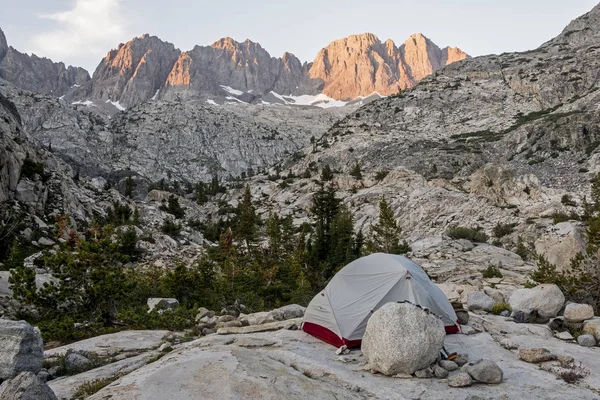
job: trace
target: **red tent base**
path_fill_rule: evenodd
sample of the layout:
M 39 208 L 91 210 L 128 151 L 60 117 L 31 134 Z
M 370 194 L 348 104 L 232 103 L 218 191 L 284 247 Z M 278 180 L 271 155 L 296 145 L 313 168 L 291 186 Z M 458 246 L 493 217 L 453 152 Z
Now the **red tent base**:
M 361 345 L 361 340 L 349 340 L 345 338 L 341 338 L 336 334 L 330 330 L 320 325 L 309 322 L 304 322 L 302 326 L 303 331 L 317 338 L 338 348 L 345 345 L 349 348 L 360 347 Z M 454 325 L 452 326 L 446 326 L 445 329 L 447 334 L 459 333 L 460 329 L 459 325 Z

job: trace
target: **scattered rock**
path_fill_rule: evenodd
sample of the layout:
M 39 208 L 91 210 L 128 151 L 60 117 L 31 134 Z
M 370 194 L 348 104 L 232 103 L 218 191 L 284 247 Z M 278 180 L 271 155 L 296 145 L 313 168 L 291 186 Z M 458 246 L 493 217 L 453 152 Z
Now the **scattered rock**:
M 596 341 L 600 342 L 600 318 L 593 318 L 593 319 L 585 321 L 583 327 L 583 332 L 589 334 L 591 334 L 596 340 Z
M 542 317 L 548 319 L 556 316 L 563 306 L 565 301 L 564 296 L 558 286 L 551 284 L 543 284 L 530 289 L 516 289 L 511 295 L 509 301 L 511 308 L 515 313 L 521 311 L 527 315 L 535 311 Z
M 226 315 L 221 315 L 217 320 L 218 323 L 223 323 L 230 322 L 236 320 L 236 317 L 232 316 L 234 315 L 224 314 Z
M 530 349 L 519 349 L 519 358 L 524 361 L 531 363 L 538 363 L 552 360 L 555 358 L 549 350 L 542 348 L 534 348 Z
M 428 366 L 436 361 L 444 343 L 445 331 L 443 324 L 440 319 L 411 304 L 405 303 L 387 303 L 372 315 L 368 322 L 362 342 L 362 350 L 371 368 L 388 376 L 395 375 L 402 372 L 411 374 Z
M 578 336 L 577 341 L 579 345 L 586 347 L 591 347 L 596 346 L 596 341 L 595 337 L 589 334 L 585 334 Z
M 484 293 L 475 291 L 468 294 L 467 299 L 467 307 L 469 311 L 483 310 L 486 311 L 491 312 L 494 305 L 495 305 L 496 301 L 489 296 Z
M 448 371 L 454 371 L 458 369 L 460 367 L 459 366 L 456 362 L 449 360 L 440 360 L 438 364 L 441 367 Z
M 291 304 L 285 306 L 278 309 L 273 310 L 269 312 L 270 315 L 273 320 L 280 321 L 303 317 L 305 312 L 305 307 L 295 304 Z
M 32 372 L 36 374 L 41 370 L 44 355 L 43 348 L 43 343 L 39 329 L 35 328 L 24 321 L 12 321 L 0 319 L 0 379 L 7 379 L 12 378 L 22 372 Z
M 425 379 L 432 378 L 434 375 L 433 371 L 430 367 L 426 367 L 426 368 L 416 371 L 415 374 L 416 377 L 421 379 Z
M 203 307 L 201 307 L 197 309 L 196 322 L 199 322 L 202 318 L 207 317 L 211 318 L 212 317 L 214 316 L 214 312 L 207 309 Z
M 179 304 L 178 300 L 173 298 L 149 298 L 147 301 L 147 305 L 149 308 L 148 312 L 150 312 L 156 308 L 167 310 L 167 309 L 171 310 L 177 308 Z
M 509 317 L 511 314 L 511 312 L 507 310 L 503 310 L 499 315 L 505 317 Z
M 453 360 L 451 360 L 455 363 L 460 367 L 461 367 L 468 363 L 468 356 L 465 354 L 460 354 Z
M 215 334 L 216 332 L 215 330 L 208 328 L 204 328 L 202 331 L 202 335 L 206 336 L 208 335 Z
M 465 365 L 467 373 L 476 381 L 488 384 L 497 384 L 502 382 L 503 376 L 503 372 L 495 362 L 488 360 L 479 360 Z
M 13 379 L 7 380 L 0 385 L 0 399 L 5 400 L 57 400 L 57 398 L 53 391 L 32 372 L 26 371 L 28 372 L 22 372 Z
M 39 245 L 49 247 L 54 245 L 57 243 L 52 240 L 48 238 L 44 237 L 42 237 L 37 241 Z
M 562 331 L 564 332 L 560 332 L 555 336 L 559 339 L 564 340 L 572 340 L 574 339 L 572 335 L 567 331 Z
M 272 316 L 270 312 L 258 312 L 250 314 L 241 316 L 239 318 L 246 322 L 247 325 L 260 325 L 266 323 L 274 322 L 276 320 Z
M 252 326 L 232 327 L 225 327 L 217 329 L 217 334 L 222 335 L 239 334 L 243 334 L 263 332 L 279 330 L 286 329 L 286 330 L 291 329 L 301 323 L 301 319 L 294 319 L 296 320 L 280 321 L 274 322 L 261 325 Z
M 434 364 L 433 370 L 435 377 L 441 379 L 446 378 L 449 374 L 448 370 L 436 364 L 435 366 Z
M 469 315 L 467 311 L 465 310 L 455 310 L 456 316 L 457 314 L 457 319 L 460 325 L 468 325 L 469 321 Z
M 585 321 L 594 317 L 594 312 L 593 307 L 587 304 L 569 303 L 566 307 L 564 313 L 564 319 L 568 322 L 576 323 Z
M 225 328 L 238 327 L 242 327 L 243 325 L 241 321 L 237 320 L 230 320 L 232 321 L 223 322 L 219 322 L 217 325 L 218 328 Z
M 67 355 L 65 359 L 65 365 L 67 372 L 71 374 L 86 371 L 92 367 L 92 362 L 87 358 L 82 355 L 76 353 L 72 353 Z
M 505 298 L 503 294 L 500 290 L 491 288 L 489 287 L 485 287 L 484 289 L 484 293 L 490 297 L 497 303 L 503 303 L 505 302 Z
M 471 377 L 468 373 L 462 373 L 462 372 L 448 378 L 448 385 L 451 387 L 467 387 L 472 385 L 473 381 Z

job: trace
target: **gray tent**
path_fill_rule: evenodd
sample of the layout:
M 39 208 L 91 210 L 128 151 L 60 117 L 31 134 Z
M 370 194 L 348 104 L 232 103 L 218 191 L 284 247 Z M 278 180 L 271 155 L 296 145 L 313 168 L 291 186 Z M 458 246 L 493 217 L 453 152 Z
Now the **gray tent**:
M 306 309 L 302 329 L 306 332 L 337 347 L 344 345 L 351 347 L 359 346 L 365 331 L 368 319 L 375 311 L 388 302 L 408 301 L 429 309 L 432 313 L 441 317 L 448 333 L 455 333 L 460 330 L 454 310 L 444 293 L 431 281 L 421 267 L 405 257 L 391 254 L 376 253 L 356 260 L 347 265 L 334 276 L 324 290 L 316 295 Z

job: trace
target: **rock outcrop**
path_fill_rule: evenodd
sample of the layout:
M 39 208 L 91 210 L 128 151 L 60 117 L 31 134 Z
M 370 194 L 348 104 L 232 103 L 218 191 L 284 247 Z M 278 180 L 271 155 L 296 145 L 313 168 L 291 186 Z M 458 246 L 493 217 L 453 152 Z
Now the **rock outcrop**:
M 92 89 L 91 95 L 94 99 L 118 101 L 123 107 L 130 107 L 152 98 L 160 91 L 179 56 L 181 52 L 171 44 L 163 41 L 156 37 L 145 34 L 124 44 L 120 44 L 117 49 L 111 50 L 98 66 L 93 74 Z
M 10 379 L 22 372 L 27 372 L 38 373 L 42 367 L 43 355 L 43 344 L 40 331 L 24 321 L 12 321 L 0 319 L 0 379 Z
M 21 53 L 11 46 L 9 47 L 4 33 L 0 29 L 0 78 L 7 80 L 17 87 L 27 90 L 40 93 L 49 94 L 58 97 L 79 91 L 88 88 L 91 80 L 88 72 L 82 68 L 70 66 L 66 66 L 61 62 L 54 62 L 50 59 L 37 57 L 35 54 L 29 55 Z
M 335 99 L 353 99 L 360 96 L 367 96 L 375 92 L 384 95 L 394 94 L 408 88 L 412 88 L 419 81 L 448 64 L 467 58 L 467 54 L 457 49 L 446 48 L 442 50 L 422 34 L 414 34 L 398 48 L 390 38 L 383 44 L 375 35 L 368 33 L 360 35 L 353 35 L 333 42 L 319 52 L 308 72 L 310 78 L 319 79 L 324 82 L 323 93 Z
M 3 382 L 0 386 L 0 398 L 4 400 L 58 400 L 51 388 L 43 382 L 39 380 L 35 374 L 31 372 L 23 372 L 14 378 Z
M 413 305 L 406 303 L 388 303 L 383 306 L 370 317 L 362 342 L 361 348 L 368 361 L 369 368 L 388 376 L 402 373 L 407 374 L 412 374 L 427 367 L 436 361 L 443 346 L 445 334 L 444 326 L 439 318 Z
M 519 289 L 514 291 L 509 298 L 509 303 L 513 312 L 521 312 L 528 314 L 537 313 L 540 317 L 548 319 L 557 315 L 564 305 L 565 298 L 558 286 L 551 284 L 543 284 L 530 289 Z

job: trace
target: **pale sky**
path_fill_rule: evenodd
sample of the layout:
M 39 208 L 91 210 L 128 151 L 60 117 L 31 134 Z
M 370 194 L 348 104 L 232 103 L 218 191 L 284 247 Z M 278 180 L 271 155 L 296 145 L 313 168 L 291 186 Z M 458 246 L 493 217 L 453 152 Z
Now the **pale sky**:
M 272 56 L 279 57 L 288 50 L 303 61 L 312 61 L 319 50 L 334 40 L 355 33 L 372 32 L 382 40 L 390 38 L 400 45 L 411 33 L 421 32 L 441 47 L 456 46 L 474 56 L 493 53 L 530 50 L 557 35 L 573 19 L 592 9 L 599 0 L 313 0 L 265 0 L 261 1 L 241 0 L 215 1 L 185 0 L 0 0 L 0 26 L 6 34 L 8 43 L 20 51 L 83 67 L 92 72 L 107 52 L 134 37 L 147 33 L 157 36 L 184 51 L 189 50 L 195 45 L 208 45 L 222 37 L 229 36 L 239 41 L 248 38 L 261 44 Z

